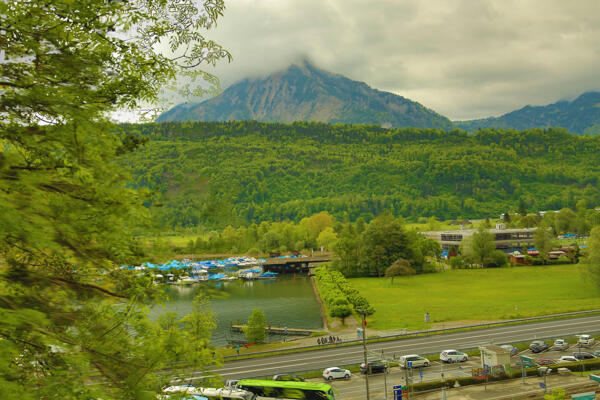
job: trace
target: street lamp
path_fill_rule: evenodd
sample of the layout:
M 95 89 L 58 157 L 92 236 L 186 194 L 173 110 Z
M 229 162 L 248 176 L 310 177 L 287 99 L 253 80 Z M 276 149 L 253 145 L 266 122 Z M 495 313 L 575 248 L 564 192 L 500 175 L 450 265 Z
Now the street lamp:
M 370 371 L 370 367 L 368 363 L 367 353 L 366 340 L 366 315 L 367 315 L 365 310 L 356 310 L 359 311 L 362 315 L 362 326 L 363 330 L 362 335 L 363 343 L 364 357 L 365 369 L 366 367 L 365 380 L 367 400 L 370 400 L 369 388 L 368 377 Z
M 387 381 L 388 367 L 388 363 L 386 359 L 383 360 L 385 366 L 384 377 L 384 399 L 386 400 L 388 399 L 387 394 Z
M 581 374 L 583 377 L 584 369 L 583 358 L 581 352 L 582 343 L 578 341 L 578 346 L 579 352 L 578 350 L 579 355 L 579 359 L 581 367 Z

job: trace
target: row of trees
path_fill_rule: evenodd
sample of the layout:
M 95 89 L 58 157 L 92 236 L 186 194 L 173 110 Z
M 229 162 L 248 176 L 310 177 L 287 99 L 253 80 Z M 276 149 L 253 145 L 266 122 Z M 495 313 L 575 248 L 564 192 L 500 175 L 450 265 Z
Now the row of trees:
M 438 258 L 442 252 L 438 243 L 421 235 L 415 230 L 406 229 L 404 220 L 385 212 L 368 223 L 361 218 L 354 222 L 339 222 L 326 212 L 322 212 L 303 219 L 297 224 L 290 222 L 264 222 L 259 225 L 235 228 L 228 226 L 222 233 L 212 232 L 189 241 L 183 252 L 264 254 L 273 251 L 308 250 L 318 248 L 331 251 L 339 257 L 333 265 L 346 276 L 383 276 L 387 268 L 398 259 L 406 260 L 417 274 L 433 270 L 426 257 Z
M 335 222 L 334 218 L 327 212 L 321 212 L 303 219 L 298 224 L 292 221 L 278 222 L 264 222 L 235 228 L 230 225 L 221 231 L 211 231 L 194 239 L 190 240 L 182 250 L 188 253 L 241 253 L 256 254 L 277 251 L 286 252 L 286 251 L 323 248 L 330 251 L 337 238 L 336 230 L 340 229 L 340 224 Z
M 340 272 L 329 268 L 326 266 L 320 266 L 314 270 L 315 275 L 315 279 L 319 287 L 321 298 L 329 310 L 329 316 L 334 317 L 341 318 L 342 323 L 347 316 L 351 315 L 353 311 L 359 314 L 372 315 L 375 311 L 369 303 L 346 279 Z

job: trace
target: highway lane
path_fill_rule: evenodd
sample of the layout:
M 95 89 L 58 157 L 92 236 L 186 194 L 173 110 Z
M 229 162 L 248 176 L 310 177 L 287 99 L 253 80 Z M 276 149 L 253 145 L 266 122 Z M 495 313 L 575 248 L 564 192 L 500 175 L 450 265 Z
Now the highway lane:
M 438 353 L 445 349 L 458 349 L 465 350 L 488 344 L 497 344 L 512 343 L 546 338 L 567 337 L 577 334 L 600 332 L 600 316 L 588 317 L 533 323 L 435 335 L 368 344 L 370 359 L 381 357 L 391 359 L 406 354 L 429 354 Z M 225 379 L 234 379 L 264 376 L 280 373 L 290 373 L 323 369 L 327 367 L 361 363 L 363 359 L 363 346 L 359 343 L 351 346 L 321 349 L 284 355 L 278 355 L 252 359 L 227 361 L 223 367 L 215 371 Z

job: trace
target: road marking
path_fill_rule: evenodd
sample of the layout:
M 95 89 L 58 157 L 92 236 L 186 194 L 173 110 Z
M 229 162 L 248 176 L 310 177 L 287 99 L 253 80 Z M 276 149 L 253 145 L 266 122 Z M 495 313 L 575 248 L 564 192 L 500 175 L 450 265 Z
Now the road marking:
M 414 338 L 409 338 L 403 343 L 395 343 L 389 342 L 381 343 L 370 343 L 371 349 L 396 352 L 402 349 L 415 348 L 421 346 L 429 346 L 443 343 L 443 347 L 450 346 L 454 342 L 460 342 L 460 348 L 476 347 L 489 342 L 492 337 L 518 334 L 519 338 L 510 341 L 531 339 L 530 332 L 536 332 L 536 336 L 546 334 L 537 332 L 555 329 L 572 329 L 576 326 L 599 323 L 600 319 L 587 318 L 584 320 L 572 321 L 568 324 L 552 324 L 546 323 L 533 326 L 521 325 L 511 330 L 505 330 L 493 332 L 480 332 L 469 336 L 457 336 L 465 333 L 455 333 Z M 224 367 L 215 371 L 227 376 L 237 373 L 260 372 L 288 367 L 306 366 L 322 360 L 328 362 L 332 357 L 341 356 L 344 360 L 337 364 L 344 364 L 362 362 L 362 349 L 345 347 L 333 350 L 329 349 L 316 350 L 303 356 L 299 353 L 277 356 L 261 362 L 256 359 L 252 360 L 251 370 L 247 370 L 248 365 L 230 365 L 236 363 L 247 363 L 249 360 L 242 360 L 226 363 Z M 586 330 L 597 330 L 593 327 Z

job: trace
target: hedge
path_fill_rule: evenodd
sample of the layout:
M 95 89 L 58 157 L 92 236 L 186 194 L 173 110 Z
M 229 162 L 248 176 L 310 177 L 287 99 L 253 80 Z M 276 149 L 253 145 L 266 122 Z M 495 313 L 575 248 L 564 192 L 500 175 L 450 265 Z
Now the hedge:
M 368 302 L 346 279 L 339 271 L 329 269 L 325 266 L 321 266 L 314 269 L 315 278 L 319 285 L 319 290 L 323 301 L 327 306 L 331 310 L 342 307 L 349 303 L 356 312 L 361 312 L 366 311 L 369 316 L 375 311 Z

